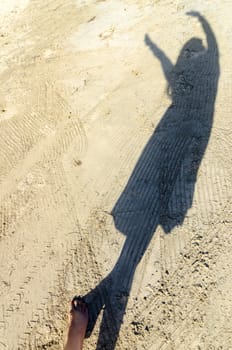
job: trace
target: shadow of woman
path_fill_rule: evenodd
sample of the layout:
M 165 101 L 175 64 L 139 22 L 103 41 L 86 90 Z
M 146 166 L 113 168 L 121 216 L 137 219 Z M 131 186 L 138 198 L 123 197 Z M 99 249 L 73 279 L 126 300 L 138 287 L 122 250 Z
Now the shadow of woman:
M 136 268 L 145 252 L 158 225 L 167 233 L 171 232 L 174 227 L 183 223 L 186 213 L 192 205 L 195 184 L 199 167 L 208 143 L 213 122 L 214 106 L 219 76 L 219 54 L 216 40 L 210 25 L 203 16 L 196 12 L 192 12 L 188 15 L 197 17 L 201 24 L 206 35 L 207 43 L 207 49 L 203 46 L 201 38 L 191 38 L 183 47 L 175 65 L 173 65 L 164 52 L 153 43 L 148 35 L 145 35 L 145 43 L 159 60 L 168 83 L 168 94 L 172 97 L 172 102 L 145 147 L 133 171 L 126 186 L 112 211 L 115 225 L 118 230 L 127 236 L 119 258 L 111 273 L 92 291 L 85 298 L 89 305 L 89 322 L 87 336 L 90 335 L 100 310 L 104 307 L 103 316 L 97 345 L 97 349 L 113 350 L 116 344 Z

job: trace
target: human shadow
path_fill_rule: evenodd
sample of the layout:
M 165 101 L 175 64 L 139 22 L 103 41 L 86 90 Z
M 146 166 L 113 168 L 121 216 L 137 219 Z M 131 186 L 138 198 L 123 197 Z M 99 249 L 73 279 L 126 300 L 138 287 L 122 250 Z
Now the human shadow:
M 219 76 L 219 54 L 216 39 L 210 26 L 206 19 L 197 12 L 192 12 L 188 15 L 197 17 L 201 24 L 206 35 L 207 43 L 207 48 L 204 47 L 201 39 L 193 38 L 185 43 L 174 66 L 164 52 L 153 43 L 149 36 L 145 34 L 145 43 L 160 62 L 168 84 L 167 92 L 172 99 L 172 103 L 165 113 L 145 147 L 124 189 L 112 211 L 115 227 L 122 233 L 126 235 L 126 239 L 117 263 L 109 275 L 93 290 L 84 297 L 89 305 L 89 321 L 87 335 L 90 335 L 100 310 L 104 307 L 97 347 L 97 349 L 114 350 L 125 311 L 135 271 L 151 240 L 158 225 L 161 225 L 165 233 L 170 233 L 174 227 L 182 224 L 188 210 L 192 205 L 195 184 L 199 167 L 208 143 L 213 122 L 214 106 Z

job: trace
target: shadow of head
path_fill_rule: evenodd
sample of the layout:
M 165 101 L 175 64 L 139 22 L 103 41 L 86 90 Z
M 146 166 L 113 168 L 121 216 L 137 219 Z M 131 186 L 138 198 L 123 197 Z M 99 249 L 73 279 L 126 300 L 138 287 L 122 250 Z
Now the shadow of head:
M 178 61 L 184 59 L 192 58 L 192 57 L 196 56 L 201 53 L 203 53 L 206 49 L 201 39 L 200 38 L 196 38 L 194 37 L 187 41 L 181 50 L 179 56 Z

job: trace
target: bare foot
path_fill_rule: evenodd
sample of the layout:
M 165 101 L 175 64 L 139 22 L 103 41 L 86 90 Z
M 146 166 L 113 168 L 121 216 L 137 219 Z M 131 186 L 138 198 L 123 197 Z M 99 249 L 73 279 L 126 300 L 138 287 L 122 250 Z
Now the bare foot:
M 74 297 L 71 304 L 71 312 L 70 310 L 71 318 L 70 325 L 69 327 L 67 343 L 66 342 L 65 350 L 81 350 L 83 345 L 83 341 L 85 336 L 88 320 L 88 310 L 87 305 L 83 300 L 81 297 Z

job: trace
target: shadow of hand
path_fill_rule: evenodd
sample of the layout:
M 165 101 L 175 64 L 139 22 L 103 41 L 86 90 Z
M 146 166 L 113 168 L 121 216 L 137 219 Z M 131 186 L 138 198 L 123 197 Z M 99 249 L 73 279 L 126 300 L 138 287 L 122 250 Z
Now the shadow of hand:
M 198 18 L 198 19 L 202 18 L 201 14 L 197 11 L 188 11 L 190 12 L 186 12 L 186 15 Z
M 146 45 L 150 47 L 150 46 L 154 45 L 150 38 L 148 34 L 146 34 L 144 38 L 144 41 Z

